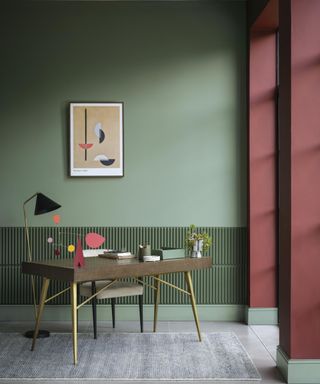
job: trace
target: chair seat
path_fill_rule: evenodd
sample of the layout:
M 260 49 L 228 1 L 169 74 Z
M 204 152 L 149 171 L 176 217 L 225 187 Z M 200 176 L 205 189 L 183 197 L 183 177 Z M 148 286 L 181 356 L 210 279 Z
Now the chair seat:
M 134 283 L 120 282 L 116 282 L 108 288 L 101 292 L 95 297 L 98 299 L 104 299 L 121 297 L 130 296 L 143 295 L 143 286 L 140 284 Z M 86 297 L 90 297 L 92 294 L 91 288 L 92 284 L 91 282 L 87 282 L 80 285 L 80 295 Z M 96 281 L 96 292 L 102 288 L 112 281 L 105 280 L 103 281 Z

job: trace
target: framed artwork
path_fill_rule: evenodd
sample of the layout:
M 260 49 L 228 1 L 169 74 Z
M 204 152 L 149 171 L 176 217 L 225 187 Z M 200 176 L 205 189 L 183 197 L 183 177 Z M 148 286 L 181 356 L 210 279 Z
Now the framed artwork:
M 124 175 L 123 152 L 123 102 L 112 102 L 108 103 L 70 103 L 70 176 L 111 176 L 120 177 Z

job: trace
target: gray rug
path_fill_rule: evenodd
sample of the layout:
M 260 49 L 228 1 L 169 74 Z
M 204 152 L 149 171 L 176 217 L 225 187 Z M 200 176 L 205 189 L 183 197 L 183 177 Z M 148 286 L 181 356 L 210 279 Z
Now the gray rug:
M 100 334 L 95 341 L 90 334 L 78 334 L 78 364 L 75 368 L 72 362 L 72 338 L 70 334 L 52 334 L 50 338 L 37 340 L 35 351 L 30 351 L 31 341 L 19 334 L 7 333 L 0 333 L 0 378 L 51 379 L 71 378 L 92 379 L 129 380 L 259 380 L 260 376 L 246 351 L 234 333 L 225 332 L 219 333 L 202 334 L 203 342 L 198 342 L 196 333 L 147 333 L 143 334 L 125 333 Z

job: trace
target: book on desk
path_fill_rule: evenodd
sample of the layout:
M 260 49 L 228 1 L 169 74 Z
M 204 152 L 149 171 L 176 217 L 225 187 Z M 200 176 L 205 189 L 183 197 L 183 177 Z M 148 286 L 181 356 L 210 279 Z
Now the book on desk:
M 136 258 L 136 255 L 134 255 L 130 252 L 114 251 L 104 251 L 104 253 L 103 254 L 99 254 L 99 257 L 108 258 L 106 259 L 121 260 L 132 259 Z M 160 256 L 156 255 L 151 255 L 149 256 L 145 256 L 143 257 L 143 261 L 149 262 L 154 261 L 160 261 Z
M 132 259 L 137 257 L 130 252 L 124 251 L 109 250 L 111 251 L 104 251 L 104 253 L 100 254 L 99 253 L 99 257 L 104 257 L 104 258 L 121 260 L 122 259 Z

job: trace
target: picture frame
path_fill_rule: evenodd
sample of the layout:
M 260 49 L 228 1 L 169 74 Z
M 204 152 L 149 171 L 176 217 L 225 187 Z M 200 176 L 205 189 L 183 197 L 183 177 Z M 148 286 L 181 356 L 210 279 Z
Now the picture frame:
M 123 126 L 123 118 L 124 114 L 123 110 L 124 102 L 102 102 L 100 103 L 70 103 L 70 176 L 81 177 L 91 176 L 122 177 L 124 173 Z

